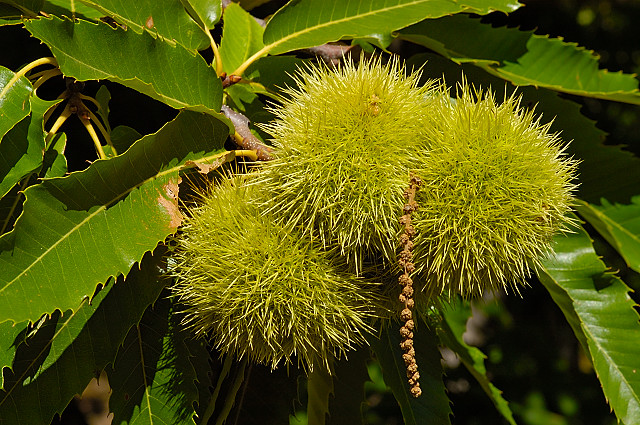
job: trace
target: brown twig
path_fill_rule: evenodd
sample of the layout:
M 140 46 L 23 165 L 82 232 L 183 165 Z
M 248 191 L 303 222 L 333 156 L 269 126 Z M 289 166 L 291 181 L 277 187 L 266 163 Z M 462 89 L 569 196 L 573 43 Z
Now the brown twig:
M 413 344 L 413 333 L 415 326 L 412 311 L 415 305 L 413 283 L 410 274 L 415 270 L 415 266 L 412 261 L 413 257 L 412 251 L 414 246 L 413 239 L 415 235 L 415 229 L 412 224 L 411 216 L 418 206 L 415 200 L 415 195 L 422 181 L 418 177 L 412 176 L 408 187 L 404 194 L 407 201 L 403 208 L 403 213 L 399 223 L 405 227 L 401 237 L 402 250 L 399 256 L 398 262 L 404 273 L 399 277 L 398 281 L 402 288 L 402 292 L 399 296 L 399 300 L 405 306 L 401 312 L 400 317 L 404 324 L 400 329 L 402 340 L 400 346 L 404 352 L 403 359 L 405 363 L 407 376 L 410 387 L 410 391 L 413 397 L 419 397 L 422 393 L 419 382 L 419 374 Z
M 234 136 L 234 140 L 239 147 L 243 149 L 256 151 L 257 159 L 261 161 L 272 160 L 272 148 L 262 143 L 256 136 L 252 134 L 249 125 L 250 121 L 247 117 L 240 113 L 235 111 L 226 105 L 223 105 L 221 109 L 222 113 L 229 118 L 235 127 L 236 133 Z

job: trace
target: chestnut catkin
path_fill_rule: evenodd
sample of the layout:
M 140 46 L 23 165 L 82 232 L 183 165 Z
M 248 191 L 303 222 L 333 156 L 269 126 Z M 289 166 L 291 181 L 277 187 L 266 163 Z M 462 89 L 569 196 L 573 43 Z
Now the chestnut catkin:
M 412 223 L 412 213 L 415 212 L 418 206 L 415 200 L 416 192 L 422 182 L 418 177 L 412 176 L 408 187 L 404 194 L 407 201 L 403 208 L 403 214 L 399 221 L 403 227 L 403 232 L 400 238 L 402 243 L 402 250 L 398 257 L 398 263 L 403 271 L 402 275 L 398 278 L 398 282 L 402 288 L 402 292 L 399 296 L 400 301 L 404 307 L 400 314 L 400 318 L 404 323 L 400 330 L 401 340 L 400 347 L 404 351 L 403 358 L 406 366 L 408 382 L 410 386 L 410 392 L 413 397 L 419 397 L 422 392 L 418 381 L 419 377 L 418 368 L 415 357 L 415 351 L 413 347 L 413 331 L 414 326 L 412 310 L 414 306 L 413 293 L 414 295 L 413 282 L 409 274 L 415 269 L 412 262 L 413 258 L 412 250 L 414 246 L 412 240 L 415 233 Z

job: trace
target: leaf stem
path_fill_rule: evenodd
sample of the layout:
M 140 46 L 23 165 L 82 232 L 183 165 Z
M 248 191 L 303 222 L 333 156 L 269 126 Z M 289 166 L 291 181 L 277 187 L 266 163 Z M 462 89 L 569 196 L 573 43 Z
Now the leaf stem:
M 15 83 L 29 71 L 34 68 L 42 65 L 49 64 L 57 67 L 58 64 L 55 58 L 51 57 L 45 57 L 36 60 L 26 65 L 11 78 L 8 83 L 4 86 L 0 92 L 0 99 L 2 99 Z
M 223 71 L 223 67 L 222 60 L 221 56 L 217 47 L 217 45 L 211 34 L 209 30 L 205 30 L 205 32 L 209 38 L 211 47 L 214 54 L 214 58 L 216 73 L 218 76 L 222 75 Z
M 45 150 L 48 150 L 50 141 L 57 132 L 64 122 L 72 115 L 71 110 L 69 103 L 67 104 L 52 126 L 47 135 L 45 139 Z
M 54 69 L 47 70 L 40 73 L 38 73 L 39 77 L 33 84 L 33 87 L 34 91 L 36 90 L 44 83 L 55 76 L 62 75 L 62 73 L 58 68 L 54 68 Z
M 110 135 L 98 118 L 92 111 L 88 110 L 89 115 L 91 119 L 96 125 L 103 136 L 105 140 L 108 145 L 112 150 L 114 156 L 118 154 L 111 140 Z
M 90 135 L 93 141 L 96 148 L 97 154 L 98 152 L 99 159 L 108 159 L 102 147 L 101 143 L 97 134 L 94 128 L 91 123 L 90 119 L 83 118 L 82 116 L 78 115 L 80 120 Z
M 230 75 L 236 75 L 241 76 L 252 63 L 263 56 L 267 55 L 269 51 L 271 51 L 274 46 L 272 45 L 265 46 L 250 57 L 235 70 Z

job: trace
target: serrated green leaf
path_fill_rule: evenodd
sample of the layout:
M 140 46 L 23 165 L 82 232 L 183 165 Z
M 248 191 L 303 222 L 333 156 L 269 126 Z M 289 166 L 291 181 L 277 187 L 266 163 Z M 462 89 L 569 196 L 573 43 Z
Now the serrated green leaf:
M 22 17 L 24 14 L 18 9 L 9 5 L 4 3 L 0 3 L 0 26 L 22 24 Z
M 221 0 L 180 0 L 193 19 L 205 30 L 209 30 L 213 29 L 218 21 L 219 21 L 222 14 L 222 7 Z
M 619 419 L 626 424 L 640 423 L 640 339 L 640 329 L 639 316 L 635 309 L 636 305 L 629 296 L 629 289 L 622 280 L 611 274 L 599 258 L 594 250 L 589 236 L 583 228 L 576 226 L 571 229 L 572 233 L 558 236 L 554 239 L 555 254 L 543 260 L 543 268 L 537 275 L 564 313 L 577 336 L 590 355 L 597 375 L 602 385 L 604 394 Z
M 101 85 L 96 93 L 95 98 L 98 104 L 98 109 L 96 113 L 101 119 L 104 127 L 110 135 L 111 131 L 109 120 L 110 109 L 109 104 L 111 100 L 111 95 L 106 85 Z
M 481 14 L 485 14 L 495 10 L 510 12 L 520 7 L 517 2 L 505 0 L 471 0 L 461 3 L 450 1 L 428 0 L 375 0 L 366 2 L 351 0 L 301 0 L 290 2 L 282 8 L 269 20 L 264 33 L 265 51 L 274 55 L 298 49 L 306 48 L 345 38 L 360 38 L 373 37 L 378 39 L 389 38 L 391 32 L 428 18 L 433 18 L 466 11 Z
M 78 0 L 87 5 L 114 19 L 120 24 L 125 25 L 132 30 L 138 33 L 147 32 L 152 35 L 170 42 L 174 40 L 186 48 L 194 51 L 206 48 L 209 44 L 209 39 L 202 31 L 194 20 L 189 16 L 180 0 L 138 0 L 134 2 L 130 1 L 110 0 Z
M 438 335 L 442 344 L 455 352 L 465 366 L 478 382 L 487 395 L 493 403 L 497 410 L 509 424 L 515 425 L 516 423 L 508 403 L 502 396 L 502 392 L 492 384 L 487 375 L 485 363 L 486 356 L 477 348 L 467 345 L 461 337 L 466 330 L 466 322 L 471 314 L 470 308 L 459 302 L 455 307 L 447 308 L 443 311 L 443 319 L 439 324 L 437 330 Z
M 454 85 L 464 75 L 467 81 L 485 89 L 489 87 L 496 92 L 496 98 L 502 98 L 505 94 L 510 97 L 514 92 L 523 96 L 522 105 L 526 107 L 535 107 L 537 113 L 542 114 L 541 123 L 551 122 L 551 132 L 558 132 L 565 142 L 570 142 L 567 149 L 567 154 L 579 160 L 578 168 L 579 182 L 577 197 L 591 202 L 599 202 L 603 196 L 611 201 L 628 203 L 630 198 L 638 193 L 640 185 L 640 159 L 621 147 L 604 145 L 606 133 L 598 128 L 594 121 L 581 114 L 581 105 L 571 100 L 562 98 L 560 94 L 551 90 L 531 87 L 514 88 L 498 78 L 471 64 L 458 65 L 449 60 L 435 54 L 422 54 L 414 56 L 407 61 L 407 66 L 419 67 L 424 65 L 422 76 L 432 78 L 441 78 L 444 73 L 447 77 L 447 84 Z M 624 174 L 618 171 L 624 169 Z
M 40 166 L 42 159 L 42 148 L 38 149 L 29 143 L 28 138 L 28 134 L 30 118 L 26 117 L 9 131 L 0 145 L 0 197 L 6 195 L 17 182 Z
M 91 378 L 95 377 L 108 363 L 112 362 L 129 329 L 140 320 L 146 307 L 155 301 L 166 284 L 162 272 L 158 267 L 159 258 L 148 256 L 142 261 L 140 268 L 134 267 L 125 280 L 121 277 L 115 285 L 111 284 L 98 293 L 90 303 L 85 301 L 76 312 L 56 313 L 53 320 L 45 322 L 44 332 L 38 331 L 30 340 L 30 344 L 21 344 L 14 360 L 12 370 L 6 375 L 5 388 L 0 393 L 0 417 L 9 424 L 34 425 L 50 423 L 55 413 L 61 413 L 76 393 L 81 393 Z M 32 380 L 27 377 L 36 375 Z
M 224 21 L 223 34 L 220 49 L 224 71 L 228 73 L 232 72 L 250 57 L 264 47 L 262 40 L 264 29 L 249 13 L 245 11 L 237 4 L 232 3 L 225 9 L 224 16 Z
M 406 425 L 415 425 L 427 423 L 435 425 L 450 424 L 451 407 L 442 378 L 442 372 L 441 357 L 438 348 L 438 340 L 434 332 L 422 321 L 415 331 L 414 344 L 416 355 L 416 359 L 420 375 L 420 386 L 422 390 L 422 395 L 416 399 L 410 394 L 406 376 L 406 367 L 402 358 L 402 352 L 399 345 L 401 341 L 399 334 L 400 324 L 392 322 L 381 330 L 380 339 L 373 337 L 367 338 L 382 368 L 384 380 L 390 387 L 400 406 L 404 420 Z
M 39 19 L 25 22 L 25 27 L 37 38 L 43 41 L 51 50 L 65 76 L 73 77 L 80 81 L 106 79 L 119 83 L 148 95 L 175 108 L 188 108 L 205 112 L 219 111 L 222 103 L 222 90 L 221 81 L 201 57 L 179 45 L 174 46 L 153 38 L 147 31 L 141 34 L 119 28 L 115 29 L 104 23 L 93 23 L 79 20 L 75 23 L 69 20 L 53 17 L 49 19 Z
M 92 7 L 86 5 L 77 0 L 45 0 L 42 10 L 43 11 L 51 15 L 73 17 L 97 21 L 106 15 L 104 13 Z
M 30 113 L 31 107 L 30 100 L 33 87 L 25 77 L 22 77 L 9 86 L 10 81 L 16 74 L 12 71 L 4 67 L 0 66 L 0 141 L 11 128 L 26 117 Z
M 640 196 L 636 196 L 631 199 L 632 203 L 627 205 L 617 204 L 612 204 L 602 198 L 602 206 L 593 205 L 583 201 L 579 202 L 576 208 L 580 215 L 588 221 L 616 250 L 625 260 L 630 268 L 640 273 Z
M 293 77 L 297 71 L 305 65 L 309 61 L 290 56 L 272 56 L 261 58 L 251 64 L 247 69 L 244 76 L 245 78 L 262 85 L 268 92 L 272 92 L 280 95 L 282 90 L 287 87 L 294 87 L 297 85 Z
M 34 17 L 38 15 L 44 4 L 44 0 L 6 0 L 1 3 L 6 3 L 15 9 L 19 10 L 21 17 Z
M 0 239 L 0 322 L 7 320 L 17 322 L 27 319 L 34 320 L 44 313 L 77 308 L 82 299 L 92 294 L 97 284 L 105 282 L 109 277 L 124 273 L 147 252 L 174 231 L 181 221 L 176 200 L 179 171 L 187 160 L 206 160 L 223 150 L 223 144 L 228 134 L 228 126 L 212 116 L 193 112 L 182 112 L 155 134 L 144 137 L 125 153 L 109 160 L 98 160 L 85 170 L 62 178 L 47 180 L 26 190 L 24 209 L 13 230 Z
M 43 161 L 43 153 L 45 148 L 44 115 L 51 107 L 60 102 L 60 100 L 46 101 L 33 96 L 31 100 L 31 116 L 24 119 L 10 130 L 4 139 L 4 143 L 0 143 L 0 197 L 4 196 L 13 186 L 25 177 L 41 168 Z
M 0 323 L 0 390 L 4 389 L 4 367 L 10 368 L 14 359 L 17 347 L 22 341 L 19 336 L 26 333 L 26 329 L 28 325 L 27 321 L 16 324 L 7 321 L 7 322 Z
M 43 161 L 43 168 L 45 172 L 44 178 L 48 178 L 62 177 L 68 172 L 68 164 L 64 152 L 66 148 L 67 139 L 65 133 L 60 133 L 55 135 L 51 142 L 51 148 L 45 153 Z
M 398 37 L 423 45 L 458 63 L 471 63 L 494 75 L 518 85 L 529 85 L 546 88 L 576 95 L 640 104 L 640 93 L 637 80 L 632 74 L 613 73 L 599 69 L 597 57 L 594 53 L 575 44 L 565 42 L 561 39 L 521 31 L 516 28 L 495 28 L 488 24 L 482 24 L 480 20 L 461 15 L 456 15 L 433 20 L 426 20 L 399 31 Z
M 108 372 L 110 384 L 113 391 L 110 400 L 110 408 L 114 414 L 113 425 L 132 424 L 194 424 L 193 416 L 195 412 L 193 403 L 197 401 L 196 387 L 194 383 L 196 379 L 184 342 L 187 333 L 180 331 L 178 321 L 170 319 L 171 312 L 169 299 L 161 299 L 151 308 L 147 310 L 139 325 L 133 327 L 128 334 L 122 348 L 118 353 L 112 371 Z
M 123 125 L 121 125 L 114 128 L 111 133 L 111 138 L 112 142 L 119 153 L 123 153 L 132 146 L 135 141 L 139 140 L 142 136 L 138 131 L 130 127 Z

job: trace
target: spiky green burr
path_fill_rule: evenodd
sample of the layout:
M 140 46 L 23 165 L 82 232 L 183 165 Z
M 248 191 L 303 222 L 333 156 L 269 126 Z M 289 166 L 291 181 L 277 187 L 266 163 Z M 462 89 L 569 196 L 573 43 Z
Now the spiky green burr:
M 402 212 L 404 201 L 402 194 L 408 183 L 411 169 L 417 166 L 419 156 L 426 154 L 424 131 L 430 121 L 433 98 L 441 94 L 440 87 L 431 83 L 419 86 L 419 73 L 408 73 L 396 59 L 384 64 L 378 58 L 353 63 L 349 61 L 338 68 L 312 66 L 300 72 L 297 78 L 298 88 L 287 90 L 287 98 L 281 106 L 273 109 L 276 119 L 263 128 L 273 136 L 275 159 L 265 164 L 260 173 L 260 184 L 273 195 L 264 206 L 280 223 L 300 229 L 303 235 L 317 240 L 327 249 L 337 248 L 357 274 L 362 272 L 363 259 L 372 253 L 380 253 L 389 261 L 394 261 L 400 229 L 397 221 Z
M 365 342 L 364 335 L 369 329 L 367 323 L 373 312 L 372 299 L 377 287 L 340 270 L 340 259 L 327 252 L 317 250 L 309 240 L 274 223 L 270 215 L 263 215 L 256 205 L 261 189 L 254 185 L 247 185 L 246 178 L 232 178 L 225 180 L 203 195 L 200 205 L 190 210 L 181 233 L 177 237 L 174 272 L 177 282 L 173 289 L 175 294 L 185 306 L 185 321 L 197 335 L 209 335 L 217 349 L 239 358 L 247 356 L 252 360 L 276 367 L 281 361 L 290 362 L 295 354 L 305 368 L 328 367 L 329 359 Z
M 530 274 L 530 268 L 540 264 L 540 258 L 551 250 L 551 240 L 554 234 L 566 228 L 576 173 L 576 162 L 564 154 L 563 144 L 556 134 L 550 132 L 549 124 L 542 125 L 533 112 L 521 109 L 519 98 L 511 97 L 497 105 L 491 92 L 474 92 L 466 84 L 461 87 L 459 98 L 454 102 L 444 97 L 438 99 L 442 106 L 436 108 L 435 125 L 429 128 L 430 148 L 428 154 L 421 156 L 419 174 L 424 184 L 417 197 L 415 260 L 428 294 L 460 294 L 465 297 L 472 297 L 503 288 L 516 290 Z

